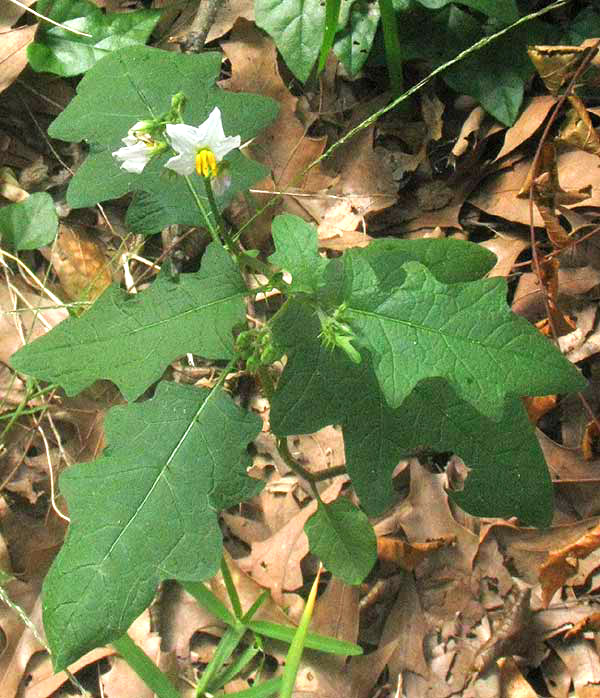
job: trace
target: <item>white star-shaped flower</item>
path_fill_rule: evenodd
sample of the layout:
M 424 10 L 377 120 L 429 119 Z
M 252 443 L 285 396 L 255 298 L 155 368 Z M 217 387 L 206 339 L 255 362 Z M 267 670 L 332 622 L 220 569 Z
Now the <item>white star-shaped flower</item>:
M 127 137 L 121 139 L 125 146 L 112 153 L 114 157 L 121 161 L 121 168 L 129 172 L 140 174 L 143 170 L 145 166 L 152 157 L 166 147 L 166 144 L 155 142 L 149 134 L 148 130 L 152 123 L 151 121 L 138 121 L 129 129 Z
M 178 154 L 167 161 L 164 166 L 171 169 L 180 175 L 187 176 L 196 172 L 201 176 L 211 179 L 215 193 L 220 193 L 227 184 L 224 177 L 219 177 L 219 170 L 218 165 L 227 154 L 241 145 L 241 136 L 225 136 L 223 128 L 220 109 L 215 107 L 205 122 L 196 127 L 183 124 L 167 124 L 166 129 L 167 136 L 172 147 Z
M 152 143 L 145 142 L 132 135 L 131 134 L 121 140 L 125 145 L 111 154 L 121 162 L 121 168 L 129 172 L 137 174 L 141 174 L 145 166 L 154 154 Z

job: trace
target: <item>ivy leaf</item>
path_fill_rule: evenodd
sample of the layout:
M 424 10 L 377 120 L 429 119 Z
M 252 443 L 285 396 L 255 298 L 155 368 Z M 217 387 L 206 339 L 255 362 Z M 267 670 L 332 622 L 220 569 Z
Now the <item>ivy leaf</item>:
M 287 271 L 291 274 L 292 280 L 287 289 L 289 293 L 315 293 L 321 284 L 327 261 L 318 254 L 317 235 L 315 227 L 296 216 L 285 214 L 275 217 L 272 226 L 272 233 L 276 252 L 269 257 L 269 262 L 275 266 Z
M 59 383 L 68 395 L 74 395 L 98 379 L 110 379 L 117 385 L 127 400 L 134 400 L 159 378 L 170 361 L 188 352 L 214 359 L 226 359 L 233 355 L 232 327 L 244 321 L 245 309 L 243 298 L 247 290 L 239 271 L 226 252 L 219 245 L 211 244 L 206 250 L 199 273 L 180 274 L 176 282 L 165 273 L 160 275 L 148 290 L 135 295 L 128 295 L 116 285 L 109 287 L 89 310 L 79 318 L 69 318 L 42 337 L 25 346 L 13 355 L 11 362 L 15 369 L 44 380 Z
M 423 264 L 413 261 L 403 264 L 404 279 L 399 285 L 397 268 L 382 256 L 377 268 L 355 249 L 344 254 L 343 301 L 346 307 L 343 319 L 354 331 L 360 344 L 370 352 L 380 387 L 390 407 L 398 407 L 422 379 L 438 377 L 446 379 L 453 387 L 460 399 L 472 403 L 483 415 L 499 419 L 507 395 L 540 395 L 581 390 L 587 383 L 576 368 L 565 359 L 555 347 L 524 319 L 513 314 L 506 304 L 506 281 L 498 278 L 447 285 L 439 282 Z
M 143 216 L 138 207 L 132 214 L 133 221 L 138 222 L 143 233 L 156 232 L 167 224 L 198 224 L 202 221 L 193 196 L 188 189 L 185 180 L 165 170 L 163 166 L 170 154 L 165 153 L 153 159 L 139 175 L 123 171 L 111 153 L 123 146 L 121 141 L 136 121 L 160 116 L 169 110 L 172 96 L 181 91 L 186 97 L 184 121 L 195 126 L 203 123 L 215 106 L 221 108 L 225 135 L 240 135 L 243 142 L 249 140 L 274 119 L 278 108 L 275 101 L 258 95 L 226 92 L 217 88 L 215 82 L 219 74 L 222 57 L 219 53 L 209 52 L 198 55 L 178 54 L 139 45 L 112 53 L 97 63 L 79 83 L 76 97 L 48 128 L 50 137 L 73 142 L 85 140 L 90 143 L 89 155 L 70 182 L 67 194 L 68 203 L 75 208 L 88 207 L 106 199 L 117 198 L 131 191 L 146 192 L 144 204 L 155 208 L 154 216 Z M 227 158 L 231 166 L 232 184 L 218 200 L 219 207 L 225 207 L 235 195 L 267 174 L 265 168 L 238 153 Z M 210 208 L 202 186 L 198 186 L 198 195 L 207 212 Z
M 217 511 L 256 494 L 262 486 L 245 475 L 250 462 L 245 446 L 260 432 L 260 418 L 237 407 L 223 391 L 210 391 L 173 383 L 160 383 L 152 400 L 111 409 L 105 423 L 107 446 L 100 459 L 73 467 L 60 476 L 61 491 L 68 500 L 71 522 L 65 542 L 45 579 L 43 591 L 43 618 L 56 672 L 63 669 L 87 651 L 119 638 L 150 602 L 159 581 L 170 578 L 200 582 L 216 573 L 223 553 Z
M 3 244 L 12 250 L 33 250 L 50 244 L 56 236 L 58 229 L 58 218 L 52 197 L 43 191 L 33 194 L 23 201 L 5 206 L 0 209 L 0 234 Z
M 392 503 L 391 474 L 401 458 L 422 450 L 451 451 L 460 456 L 471 470 L 463 492 L 452 494 L 458 504 L 471 514 L 479 516 L 516 516 L 529 525 L 546 526 L 552 515 L 552 487 L 543 455 L 520 400 L 514 397 L 507 398 L 498 422 L 487 418 L 461 399 L 446 381 L 437 379 L 420 382 L 397 409 L 390 408 L 381 392 L 368 357 L 359 365 L 354 364 L 340 351 L 330 352 L 318 340 L 319 324 L 308 303 L 293 301 L 278 318 L 273 329 L 276 339 L 286 345 L 287 364 L 271 402 L 271 427 L 278 436 L 314 432 L 329 424 L 342 424 L 344 436 L 347 469 L 364 510 L 371 516 L 379 515 Z
M 347 584 L 354 585 L 361 583 L 371 570 L 377 559 L 377 543 L 375 534 L 366 515 L 344 497 L 330 503 L 319 502 L 316 513 L 308 519 L 304 527 L 308 539 L 311 552 L 318 556 L 329 571 Z
M 103 13 L 97 6 L 85 0 L 42 0 L 37 2 L 37 11 L 46 16 L 68 27 L 92 35 L 88 38 L 42 21 L 36 35 L 36 40 L 27 47 L 27 54 L 30 65 L 35 71 L 52 73 L 65 77 L 73 76 L 86 72 L 99 60 L 112 51 L 132 45 L 144 44 L 160 19 L 160 10 L 140 10 L 124 13 Z
M 273 38 L 288 67 L 300 81 L 305 82 L 308 78 L 318 56 L 323 39 L 325 19 L 325 2 L 321 0 L 254 0 L 256 24 Z

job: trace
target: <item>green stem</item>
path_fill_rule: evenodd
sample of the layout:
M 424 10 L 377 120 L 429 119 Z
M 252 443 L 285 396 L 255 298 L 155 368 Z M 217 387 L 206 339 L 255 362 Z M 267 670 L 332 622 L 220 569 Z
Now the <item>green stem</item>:
M 404 89 L 402 66 L 402 55 L 400 46 L 396 15 L 394 9 L 392 0 L 379 0 L 379 4 L 381 16 L 381 22 L 383 31 L 386 59 L 392 90 L 395 96 L 401 95 Z
M 127 633 L 112 643 L 121 656 L 152 691 L 160 698 L 181 698 L 179 693 L 167 677 L 133 641 Z
M 189 176 L 184 176 L 186 183 L 200 213 L 204 220 L 204 223 L 208 230 L 214 242 L 220 245 L 222 244 L 219 236 L 218 231 L 210 217 L 207 213 L 203 203 L 198 194 Z
M 227 246 L 230 247 L 231 243 L 228 236 L 225 224 L 220 211 L 217 205 L 212 188 L 211 182 L 209 177 L 203 177 L 204 184 L 206 193 L 210 208 L 215 220 L 219 231 L 221 235 L 226 242 Z

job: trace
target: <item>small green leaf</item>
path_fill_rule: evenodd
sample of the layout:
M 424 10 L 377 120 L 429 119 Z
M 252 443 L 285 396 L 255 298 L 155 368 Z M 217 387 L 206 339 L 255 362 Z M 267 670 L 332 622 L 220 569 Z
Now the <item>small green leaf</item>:
M 359 0 L 352 5 L 349 23 L 343 30 L 336 35 L 333 50 L 348 72 L 352 76 L 356 75 L 364 65 L 369 55 L 380 19 L 379 3 L 365 0 Z
M 77 95 L 48 128 L 50 137 L 72 142 L 87 141 L 90 145 L 89 155 L 69 183 L 66 199 L 73 208 L 92 206 L 101 201 L 122 196 L 129 192 L 139 192 L 128 218 L 143 233 L 157 232 L 167 224 L 204 224 L 193 197 L 184 180 L 162 167 L 170 154 L 165 153 L 152 159 L 140 175 L 122 170 L 112 154 L 122 146 L 122 140 L 137 121 L 160 116 L 169 111 L 173 94 L 183 93 L 186 98 L 183 115 L 186 123 L 195 126 L 202 124 L 216 105 L 221 109 L 225 135 L 240 135 L 243 143 L 252 138 L 275 118 L 278 107 L 273 100 L 257 95 L 226 92 L 217 88 L 215 82 L 219 74 L 222 56 L 214 51 L 196 55 L 179 54 L 143 46 L 135 46 L 112 53 L 100 61 L 86 74 L 77 87 Z M 236 195 L 264 176 L 266 169 L 235 151 L 227 157 L 233 182 L 217 203 L 222 209 Z M 208 212 L 208 203 L 200 181 L 197 188 L 199 197 Z
M 89 310 L 79 318 L 69 318 L 45 335 L 16 352 L 11 359 L 12 367 L 41 379 L 59 383 L 69 395 L 74 395 L 98 379 L 112 380 L 129 401 L 140 396 L 148 386 L 160 378 L 167 365 L 178 357 L 190 352 L 212 359 L 231 358 L 233 350 L 232 328 L 245 320 L 245 309 L 243 298 L 247 290 L 239 271 L 226 252 L 219 245 L 211 244 L 206 250 L 199 273 L 180 274 L 177 282 L 162 273 L 149 289 L 135 295 L 129 295 L 116 285 L 109 287 Z
M 202 580 L 216 574 L 223 553 L 217 511 L 258 493 L 262 484 L 247 477 L 246 469 L 250 464 L 245 446 L 260 432 L 260 418 L 237 407 L 222 390 L 209 391 L 174 383 L 160 383 L 152 400 L 111 409 L 105 423 L 107 446 L 100 459 L 72 467 L 60 477 L 61 492 L 67 498 L 71 522 L 66 540 L 45 579 L 43 591 L 44 624 L 57 672 L 89 650 L 120 638 L 134 620 L 149 604 L 160 579 Z
M 305 82 L 308 78 L 317 58 L 323 41 L 325 20 L 325 2 L 321 0 L 255 0 L 254 6 L 255 10 L 256 24 L 273 38 L 288 67 L 300 81 Z
M 27 54 L 30 65 L 35 71 L 52 73 L 65 77 L 73 76 L 86 72 L 98 61 L 112 51 L 132 45 L 144 44 L 159 21 L 161 13 L 157 10 L 142 10 L 120 13 L 104 13 L 95 5 L 84 0 L 39 0 L 36 7 L 38 12 L 68 27 L 92 35 L 89 37 L 81 36 L 62 28 L 54 26 L 46 22 L 41 22 L 34 42 L 27 47 Z
M 307 520 L 304 529 L 308 539 L 311 552 L 318 556 L 328 570 L 349 585 L 360 584 L 371 570 L 377 559 L 377 545 L 375 533 L 366 515 L 344 497 L 328 504 L 319 501 L 317 512 Z
M 29 250 L 36 249 L 50 244 L 56 236 L 58 229 L 58 218 L 52 198 L 49 194 L 42 192 L 33 194 L 23 201 L 0 208 L 0 234 L 3 245 L 14 250 Z
M 315 293 L 321 284 L 324 271 L 327 266 L 327 260 L 321 257 L 318 252 L 316 228 L 296 216 L 285 214 L 276 217 L 272 225 L 272 229 L 276 252 L 269 257 L 269 262 L 275 266 L 288 272 L 292 275 L 292 280 L 288 288 L 289 293 Z

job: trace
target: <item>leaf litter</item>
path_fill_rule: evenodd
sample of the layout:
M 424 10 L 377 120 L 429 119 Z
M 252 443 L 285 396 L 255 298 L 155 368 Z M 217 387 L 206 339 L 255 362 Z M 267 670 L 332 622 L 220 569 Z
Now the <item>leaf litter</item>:
M 598 114 L 577 104 L 563 129 L 561 148 L 544 181 L 531 171 L 536 147 L 555 100 L 549 94 L 531 94 L 515 124 L 507 129 L 475 106 L 469 113 L 434 93 L 422 93 L 411 121 L 393 114 L 360 133 L 359 137 L 308 173 L 304 169 L 334 141 L 386 100 L 366 81 L 349 81 L 331 57 L 319 85 L 293 91 L 271 40 L 254 26 L 251 3 L 232 0 L 213 27 L 209 40 L 219 39 L 230 70 L 221 84 L 227 89 L 270 96 L 280 104 L 279 121 L 253 139 L 252 153 L 271 173 L 256 189 L 259 206 L 279 190 L 286 194 L 244 232 L 250 247 L 266 247 L 268 225 L 276 213 L 292 212 L 318 224 L 321 254 L 333 255 L 382 235 L 468 238 L 495 252 L 498 260 L 490 275 L 512 279 L 512 309 L 534 324 L 546 318 L 546 301 L 552 301 L 554 321 L 562 317 L 566 356 L 584 362 L 591 381 L 583 396 L 598 415 L 598 288 L 600 284 L 600 244 L 594 236 L 600 210 L 597 147 L 589 147 Z M 599 694 L 598 611 L 593 599 L 600 585 L 598 438 L 579 402 L 560 401 L 542 409 L 530 409 L 554 483 L 555 517 L 549 529 L 533 530 L 511 521 L 474 519 L 453 505 L 446 491 L 465 475 L 459 459 L 442 472 L 437 459 L 406 460 L 393 472 L 394 502 L 375 522 L 380 560 L 360 589 L 330 577 L 317 603 L 312 630 L 364 645 L 367 655 L 347 660 L 306 651 L 295 695 L 368 698 L 378 696 L 593 696 Z M 32 395 L 28 386 L 5 368 L 14 350 L 67 318 L 65 302 L 93 300 L 111 280 L 145 271 L 143 261 L 122 267 L 121 252 L 137 253 L 138 242 L 127 237 L 123 206 L 109 204 L 109 226 L 94 209 L 67 211 L 57 243 L 25 259 L 34 276 L 1 260 L 1 417 L 9 419 L 16 406 L 25 405 L 31 413 L 17 415 L 14 428 L 2 437 L 1 470 L 2 569 L 23 579 L 6 585 L 7 593 L 37 622 L 39 584 L 64 535 L 64 525 L 47 504 L 53 492 L 51 478 L 72 463 L 95 459 L 103 446 L 103 414 L 121 400 L 112 387 L 97 382 L 78 397 Z M 317 570 L 302 527 L 316 506 L 307 483 L 289 472 L 266 431 L 257 437 L 250 474 L 268 483 L 259 496 L 227 510 L 220 520 L 234 580 L 245 609 L 267 588 L 272 593 L 260 616 L 279 623 L 299 620 L 305 590 Z M 13 194 L 49 191 L 62 205 L 59 183 L 82 158 L 75 149 L 39 136 L 72 95 L 72 87 L 63 79 L 41 81 L 26 68 L 25 49 L 36 31 L 11 4 L 1 19 L 6 36 L 0 79 L 6 112 L 2 127 L 4 162 L 22 177 Z M 196 606 L 175 584 L 164 583 L 152 607 L 135 622 L 135 640 L 177 679 L 181 695 L 191 695 L 195 670 L 209 659 L 223 626 Z M 45 698 L 66 687 L 67 674 L 54 676 L 40 644 L 9 608 L 2 608 L 0 627 L 6 639 L 0 659 L 0 695 Z M 344 463 L 344 449 L 340 430 L 329 426 L 317 434 L 289 438 L 294 457 L 314 471 Z M 528 198 L 518 194 L 538 177 L 534 219 L 537 237 L 550 220 L 566 234 L 547 249 L 558 263 L 544 284 L 531 264 Z M 72 671 L 108 662 L 99 680 L 106 697 L 147 695 L 112 649 L 99 649 L 81 658 Z M 158 28 L 170 49 L 187 30 L 191 17 L 165 13 Z M 326 502 L 347 495 L 345 476 L 339 476 L 320 491 Z M 251 217 L 243 201 L 235 200 L 228 215 L 240 228 Z M 281 645 L 268 641 L 265 654 L 275 668 L 285 659 Z M 577 202 L 560 202 L 563 191 L 584 192 Z M 210 586 L 225 601 L 222 581 L 217 574 Z M 26 178 L 27 170 L 41 165 L 45 175 Z M 245 676 L 234 687 L 248 687 L 254 676 Z M 583 151 L 572 134 L 583 134 Z M 444 150 L 444 138 L 457 146 Z

